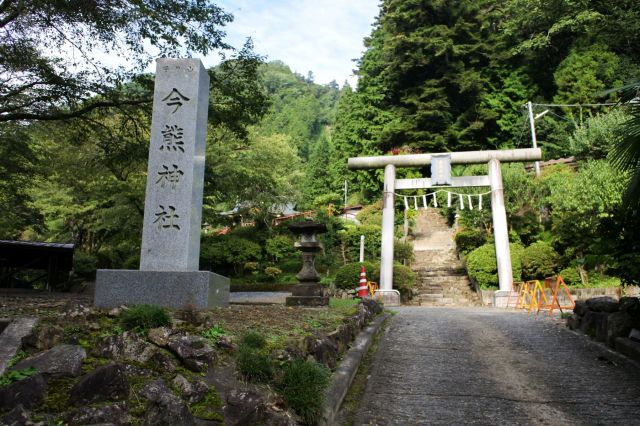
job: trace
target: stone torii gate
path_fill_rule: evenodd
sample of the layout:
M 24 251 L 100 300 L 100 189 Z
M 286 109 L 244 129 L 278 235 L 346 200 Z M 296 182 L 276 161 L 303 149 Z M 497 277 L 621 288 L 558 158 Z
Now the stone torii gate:
M 501 170 L 500 162 L 528 162 L 541 160 L 541 150 L 537 148 L 524 149 L 454 152 L 449 153 L 362 157 L 348 158 L 348 168 L 352 170 L 375 169 L 384 168 L 383 210 L 382 225 L 380 283 L 380 292 L 386 304 L 400 304 L 399 293 L 392 288 L 393 280 L 395 204 L 394 199 L 395 189 L 425 189 L 439 187 L 468 187 L 489 186 L 491 190 L 491 202 L 499 285 L 494 306 L 505 306 L 512 288 L 512 271 Z M 454 177 L 450 175 L 451 164 L 476 164 L 488 162 L 488 176 L 474 176 Z M 396 167 L 420 167 L 431 165 L 432 177 L 417 179 L 396 179 Z

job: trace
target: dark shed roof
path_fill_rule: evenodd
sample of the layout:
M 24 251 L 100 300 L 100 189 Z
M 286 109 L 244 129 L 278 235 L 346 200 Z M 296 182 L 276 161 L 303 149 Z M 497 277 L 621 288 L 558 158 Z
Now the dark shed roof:
M 58 270 L 72 270 L 73 260 L 74 244 L 40 242 L 0 240 L 0 264 L 12 267 L 20 267 L 34 269 L 48 269 L 50 259 L 55 259 Z

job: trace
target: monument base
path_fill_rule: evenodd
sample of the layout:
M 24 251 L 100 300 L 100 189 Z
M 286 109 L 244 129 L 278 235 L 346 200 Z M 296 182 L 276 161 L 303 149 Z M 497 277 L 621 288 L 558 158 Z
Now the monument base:
M 498 290 L 494 292 L 494 301 L 493 306 L 497 308 L 507 308 L 509 303 L 509 302 L 512 292 L 507 290 Z M 511 305 L 515 306 L 515 304 Z
M 292 296 L 286 298 L 286 306 L 327 306 L 329 303 L 329 298 L 326 294 L 325 288 L 319 283 L 307 283 L 299 283 L 292 288 Z
M 230 282 L 229 278 L 207 271 L 190 271 L 186 272 L 168 271 L 110 270 L 97 270 L 96 285 L 94 297 L 94 306 L 100 308 L 111 308 L 123 305 L 142 304 L 151 304 L 176 309 L 191 308 L 201 310 L 216 307 L 228 307 L 229 300 Z
M 376 291 L 376 295 L 379 295 L 382 299 L 383 304 L 386 306 L 401 306 L 401 299 L 399 291 L 395 290 L 383 290 L 381 289 Z

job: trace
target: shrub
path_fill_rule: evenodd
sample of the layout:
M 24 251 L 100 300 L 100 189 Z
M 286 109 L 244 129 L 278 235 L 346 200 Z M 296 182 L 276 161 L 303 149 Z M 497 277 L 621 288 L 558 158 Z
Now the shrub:
M 382 209 L 383 205 L 382 200 L 371 205 L 364 207 L 356 216 L 360 223 L 364 225 L 372 225 L 381 226 L 382 220 Z
M 94 279 L 98 263 L 97 257 L 93 255 L 86 252 L 80 251 L 75 251 L 73 258 L 73 268 L 74 274 L 82 278 L 87 279 Z
M 403 300 L 409 300 L 411 297 L 411 291 L 414 285 L 415 281 L 415 274 L 410 268 L 395 262 L 393 269 L 393 288 L 399 291 Z M 380 275 L 379 274 L 379 268 L 377 268 L 376 276 Z
M 277 264 L 277 267 L 284 272 L 291 273 L 296 273 L 300 271 L 302 267 L 302 261 L 299 255 L 297 259 L 284 259 Z M 316 264 L 318 261 L 318 255 L 316 258 Z
M 466 266 L 468 275 L 482 288 L 493 288 L 498 286 L 497 264 L 494 244 L 488 244 L 483 245 L 469 253 L 466 259 Z M 521 256 L 524 249 L 521 245 L 512 243 L 510 248 L 513 276 L 513 282 L 521 281 Z
M 289 257 L 295 256 L 297 255 L 295 247 L 293 245 L 293 240 L 285 235 L 277 235 L 270 238 L 265 242 L 265 251 L 269 257 L 271 259 L 275 262 L 278 262 L 283 259 Z
M 579 271 L 576 267 L 567 267 L 559 272 L 559 274 L 563 279 L 565 283 L 569 286 L 577 286 L 582 284 L 582 282 Z
M 547 243 L 542 241 L 538 241 L 525 248 L 522 255 L 522 274 L 524 279 L 542 279 L 555 273 L 555 269 L 557 265 L 558 253 Z
M 270 380 L 273 374 L 272 366 L 266 350 L 266 339 L 262 334 L 251 331 L 244 335 L 239 347 L 236 362 L 239 370 L 245 379 L 262 382 Z
M 120 317 L 121 326 L 125 329 L 134 331 L 140 333 L 146 333 L 149 329 L 164 326 L 171 326 L 171 317 L 169 312 L 167 309 L 153 305 L 133 305 L 131 308 L 123 312 Z
M 397 240 L 394 245 L 394 259 L 401 263 L 406 260 L 406 261 L 410 262 L 414 260 L 413 244 L 410 242 L 404 242 Z
M 462 229 L 456 233 L 454 238 L 456 245 L 458 253 L 466 255 L 472 251 L 486 243 L 487 238 L 486 234 L 483 230 L 476 228 L 472 228 L 470 229 Z
M 342 289 L 354 289 L 358 287 L 361 268 L 361 264 L 358 262 L 353 262 L 345 265 L 338 269 L 336 273 L 335 282 L 336 287 Z M 364 262 L 365 270 L 370 281 L 375 279 L 372 278 L 376 270 L 375 264 L 368 262 Z
M 340 232 L 342 244 L 344 245 L 346 256 L 348 260 L 354 262 L 359 259 L 360 247 L 360 239 L 361 235 L 365 235 L 365 258 L 370 259 L 378 259 L 380 254 L 381 228 L 382 227 L 373 225 L 365 225 L 361 226 L 349 227 Z
M 284 235 L 277 235 L 273 237 L 266 240 L 265 245 L 265 251 L 269 257 L 271 259 L 276 262 L 286 258 L 296 256 L 296 251 L 294 247 L 294 243 L 292 239 Z
M 270 281 L 275 281 L 277 277 L 281 275 L 282 274 L 282 270 L 276 267 L 265 267 L 264 272 L 265 276 L 268 277 L 269 282 Z
M 255 349 L 261 349 L 265 347 L 266 341 L 265 337 L 261 334 L 254 331 L 250 331 L 244 335 L 240 345 Z
M 283 370 L 282 387 L 282 393 L 285 401 L 300 416 L 305 424 L 315 424 L 321 413 L 321 409 L 323 404 L 325 391 L 329 383 L 330 371 L 325 367 L 314 362 L 307 361 L 302 359 L 297 359 L 286 365 Z
M 244 265 L 248 262 L 255 262 L 261 260 L 261 246 L 247 239 L 232 235 L 223 235 L 203 238 L 201 249 L 201 264 L 207 266 L 212 270 L 222 273 L 229 273 L 234 272 L 237 274 L 243 272 Z

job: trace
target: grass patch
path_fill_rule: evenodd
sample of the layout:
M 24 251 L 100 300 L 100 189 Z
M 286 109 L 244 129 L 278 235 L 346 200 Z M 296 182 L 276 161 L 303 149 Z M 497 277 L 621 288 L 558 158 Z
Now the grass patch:
M 301 359 L 297 359 L 283 367 L 282 392 L 283 397 L 287 403 L 303 420 L 304 424 L 315 424 L 321 413 L 325 390 L 329 384 L 330 374 L 330 370 L 319 364 Z
M 193 416 L 199 419 L 205 420 L 222 422 L 224 420 L 221 412 L 223 404 L 214 387 L 212 385 L 201 402 L 190 405 L 189 408 Z
M 359 299 L 341 299 L 331 298 L 329 301 L 329 307 L 333 309 L 348 309 L 358 305 L 360 301 Z
M 252 331 L 244 335 L 238 350 L 236 361 L 238 369 L 245 379 L 258 382 L 265 382 L 270 380 L 273 375 L 273 369 L 271 361 L 269 357 L 269 352 L 267 348 L 267 340 L 262 334 Z
M 150 305 L 135 305 L 123 312 L 120 317 L 120 324 L 125 329 L 134 331 L 141 334 L 146 334 L 149 330 L 153 328 L 171 325 L 171 317 L 169 311 L 166 309 L 158 306 Z

